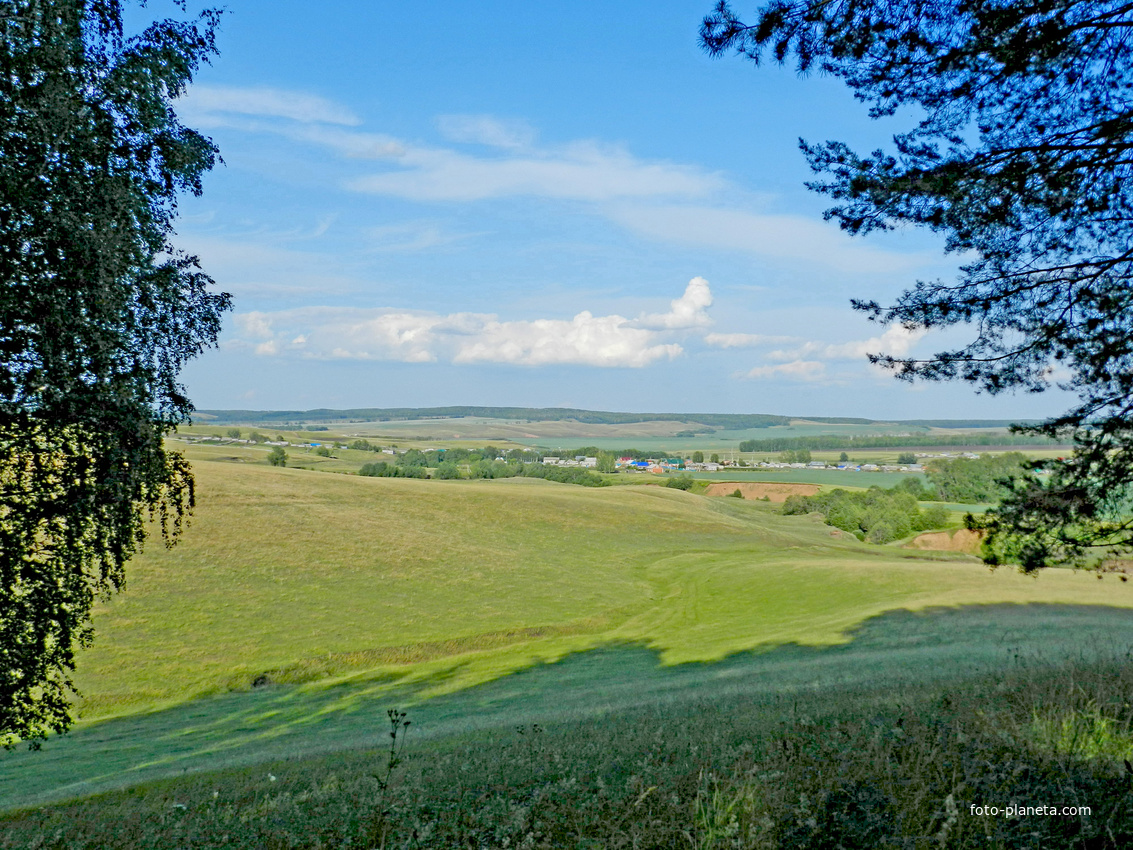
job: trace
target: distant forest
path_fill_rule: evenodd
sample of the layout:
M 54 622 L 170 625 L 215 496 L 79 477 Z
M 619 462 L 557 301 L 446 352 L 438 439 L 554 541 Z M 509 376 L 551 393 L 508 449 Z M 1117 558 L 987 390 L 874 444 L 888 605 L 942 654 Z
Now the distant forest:
M 542 408 L 453 406 L 429 408 L 368 408 L 337 410 L 329 409 L 269 411 L 257 410 L 199 410 L 197 415 L 213 424 L 248 423 L 283 425 L 289 424 L 447 419 L 471 417 L 508 420 L 545 421 L 573 420 L 588 424 L 629 424 L 656 421 L 676 421 L 713 429 L 738 430 L 788 425 L 794 420 L 799 419 L 826 424 L 852 424 L 856 425 L 893 424 L 926 427 L 964 428 L 1005 427 L 1011 423 L 1006 420 L 913 420 L 898 422 L 845 417 L 799 417 L 765 414 L 665 413 L 636 413 L 597 411 L 567 408 Z

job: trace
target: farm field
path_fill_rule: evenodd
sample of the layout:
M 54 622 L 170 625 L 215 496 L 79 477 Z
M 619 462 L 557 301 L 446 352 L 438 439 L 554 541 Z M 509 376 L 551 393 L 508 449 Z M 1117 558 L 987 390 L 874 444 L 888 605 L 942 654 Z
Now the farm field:
M 154 544 L 131 566 L 127 591 L 98 607 L 95 646 L 79 657 L 82 720 L 71 737 L 49 741 L 41 753 L 12 753 L 0 767 L 0 799 L 8 805 L 57 798 L 169 775 L 354 744 L 387 706 L 409 707 L 437 737 L 559 706 L 568 714 L 718 688 L 761 690 L 864 675 L 838 663 L 879 622 L 890 648 L 909 640 L 934 659 L 927 667 L 957 670 L 976 659 L 991 662 L 1019 641 L 1059 656 L 1074 652 L 1083 636 L 1121 636 L 1133 621 L 1133 586 L 1078 573 L 1052 570 L 1033 580 L 1006 570 L 990 572 L 968 557 L 862 544 L 806 517 L 782 517 L 769 504 L 695 495 L 660 487 L 586 488 L 528 479 L 449 481 L 379 479 L 268 467 L 256 449 L 188 448 L 199 483 L 201 505 L 185 540 L 171 551 Z M 929 611 L 966 613 L 965 637 L 950 627 L 928 626 L 928 637 L 913 638 Z M 876 662 L 897 670 L 901 656 L 877 656 Z
M 720 472 L 697 472 L 685 473 L 698 480 L 721 481 L 812 484 L 834 487 L 865 489 L 874 486 L 890 488 L 909 478 L 925 481 L 924 473 L 879 472 L 860 472 L 849 470 L 799 469 L 764 469 L 750 470 L 729 468 Z
M 552 452 L 590 446 L 611 452 L 631 448 L 647 452 L 670 453 L 711 452 L 736 452 L 740 442 L 747 440 L 790 439 L 828 435 L 845 437 L 908 435 L 908 446 L 917 446 L 929 436 L 955 437 L 970 434 L 981 437 L 1008 434 L 1005 427 L 980 427 L 966 422 L 952 428 L 924 424 L 893 422 L 824 422 L 795 418 L 784 424 L 745 428 L 727 427 L 719 424 L 706 426 L 697 420 L 697 414 L 662 414 L 660 418 L 620 423 L 585 422 L 570 418 L 510 419 L 471 415 L 465 416 L 410 418 L 371 421 L 328 418 L 303 420 L 307 425 L 327 430 L 301 433 L 306 437 L 349 440 L 358 438 L 419 444 L 525 446 Z M 245 423 L 226 414 L 223 425 L 209 424 L 209 419 L 186 430 L 221 434 L 233 423 L 265 433 L 284 433 L 295 424 L 257 423 L 253 416 Z M 880 456 L 895 455 L 895 449 L 882 449 Z M 855 449 L 855 454 L 870 453 L 871 449 Z

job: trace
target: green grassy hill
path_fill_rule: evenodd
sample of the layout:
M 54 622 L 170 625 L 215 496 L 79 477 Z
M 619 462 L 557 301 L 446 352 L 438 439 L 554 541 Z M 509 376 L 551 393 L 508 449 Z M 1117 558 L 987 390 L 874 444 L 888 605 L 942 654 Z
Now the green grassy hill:
M 378 479 L 210 460 L 214 452 L 194 450 L 201 506 L 184 540 L 171 551 L 154 544 L 131 567 L 127 590 L 96 610 L 96 645 L 79 658 L 83 718 L 150 710 L 208 694 L 249 687 L 261 674 L 278 683 L 298 683 L 383 667 L 439 668 L 463 658 L 449 689 L 477 683 L 533 662 L 613 641 L 641 641 L 670 661 L 708 661 L 765 643 L 837 643 L 844 629 L 885 610 L 933 605 L 1016 601 L 1133 604 L 1133 594 L 1080 574 L 1049 572 L 1038 583 L 1004 570 L 993 574 L 975 563 L 922 561 L 907 552 L 860 544 L 809 518 L 782 517 L 770 506 L 730 499 L 711 499 L 661 487 L 584 488 L 526 479 L 459 481 Z M 484 652 L 490 660 L 472 665 L 464 655 Z
M 185 539 L 171 551 L 154 544 L 130 566 L 127 590 L 97 608 L 96 644 L 78 658 L 82 719 L 72 736 L 47 742 L 42 753 L 11 753 L 0 766 L 0 806 L 52 799 L 169 776 L 322 750 L 381 744 L 379 717 L 386 706 L 406 706 L 422 721 L 420 734 L 437 738 L 532 717 L 586 717 L 609 709 L 739 692 L 867 680 L 894 673 L 918 681 L 1001 659 L 1012 645 L 1045 646 L 1059 658 L 1073 654 L 1082 634 L 1110 635 L 1133 624 L 1133 586 L 1078 573 L 1050 571 L 1033 580 L 1003 569 L 993 573 L 971 559 L 862 544 L 808 517 L 782 517 L 768 504 L 702 496 L 655 486 L 584 488 L 536 480 L 446 481 L 368 478 L 270 466 L 222 449 L 191 448 L 201 504 Z M 966 611 L 964 624 L 920 629 L 888 612 Z M 885 623 L 883 650 L 862 642 L 863 623 Z

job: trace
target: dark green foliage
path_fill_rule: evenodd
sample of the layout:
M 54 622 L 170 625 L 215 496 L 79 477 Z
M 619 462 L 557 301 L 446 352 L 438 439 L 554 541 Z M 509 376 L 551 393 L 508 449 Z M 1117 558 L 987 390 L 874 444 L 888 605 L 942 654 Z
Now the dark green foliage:
M 783 463 L 809 463 L 812 459 L 812 455 L 810 450 L 805 448 L 794 450 L 785 450 L 779 454 L 778 460 Z
M 333 456 L 330 448 L 324 446 L 320 446 L 315 448 L 314 452 L 316 456 L 327 458 L 331 458 Z
M 612 473 L 616 472 L 616 463 L 617 459 L 616 455 L 610 452 L 600 452 L 597 456 L 597 471 L 601 473 Z
M 91 642 L 90 613 L 93 600 L 123 586 L 125 565 L 146 538 L 145 515 L 157 513 L 166 542 L 174 541 L 195 498 L 190 468 L 179 454 L 165 452 L 161 439 L 193 411 L 177 378 L 182 364 L 215 342 L 230 297 L 212 292 L 196 260 L 171 244 L 177 196 L 182 190 L 200 194 L 202 175 L 217 159 L 212 142 L 180 124 L 170 104 L 214 50 L 213 33 L 220 13 L 207 11 L 196 23 L 161 21 L 136 38 L 124 37 L 119 0 L 5 0 L 0 6 L 0 745 L 69 727 L 68 700 L 75 649 Z
M 285 450 L 280 446 L 274 446 L 267 456 L 267 462 L 273 466 L 286 467 L 288 456 Z
M 693 451 L 691 459 L 693 463 L 704 463 L 705 457 L 703 451 Z
M 915 477 L 908 477 L 901 481 L 892 489 L 897 492 L 908 492 L 920 501 L 931 501 L 944 500 L 938 498 L 936 491 L 930 488 L 926 488 L 922 479 Z
M 438 465 L 434 473 L 433 477 L 437 479 L 446 480 L 451 480 L 460 479 L 464 477 L 460 469 L 456 463 L 451 461 L 444 461 Z
M 849 462 L 849 457 L 846 452 L 841 452 L 839 458 L 839 462 Z
M 672 476 L 668 478 L 665 486 L 669 488 L 673 488 L 687 491 L 691 489 L 694 483 L 694 479 L 690 475 L 682 474 L 683 475 Z
M 429 478 L 426 468 L 418 465 L 404 465 L 397 463 L 391 464 L 383 461 L 363 465 L 359 470 L 358 475 L 369 477 L 422 478 Z
M 916 496 L 899 486 L 887 491 L 876 486 L 866 491 L 849 491 L 838 489 L 811 496 L 791 495 L 785 501 L 781 512 L 786 515 L 821 513 L 827 524 L 851 533 L 863 540 L 874 543 L 886 543 L 903 538 L 914 532 L 944 526 L 947 521 L 947 513 L 940 505 L 923 512 L 920 508 Z
M 898 464 L 907 465 L 913 465 L 917 463 L 917 459 L 915 454 L 911 452 L 898 453 L 897 462 Z
M 473 479 L 491 479 L 516 477 L 522 473 L 522 464 L 510 464 L 501 461 L 485 459 L 480 459 L 472 462 L 469 466 L 469 477 Z
M 1127 507 L 1133 492 L 1133 179 L 1133 106 L 1128 93 L 1133 84 L 1133 7 L 1121 0 L 963 0 L 900 2 L 893 0 L 778 0 L 763 7 L 754 24 L 746 26 L 722 0 L 701 27 L 702 44 L 714 55 L 732 49 L 754 60 L 796 58 L 800 72 L 815 69 L 844 80 L 874 116 L 916 115 L 917 125 L 893 138 L 893 152 L 856 153 L 841 141 L 802 145 L 813 170 L 824 179 L 809 185 L 838 203 L 826 213 L 852 234 L 917 225 L 944 236 L 946 250 L 966 257 L 957 281 L 918 282 L 887 307 L 869 300 L 853 304 L 876 321 L 916 330 L 967 325 L 974 339 L 965 346 L 923 360 L 875 355 L 870 358 L 906 380 L 965 380 L 991 395 L 1007 391 L 1043 392 L 1055 384 L 1078 395 L 1077 406 L 1048 422 L 1014 428 L 1021 434 L 1049 437 L 1075 446 L 1069 456 L 1047 464 L 1048 476 L 1032 469 L 979 524 L 989 534 L 989 560 L 1012 551 L 1027 571 L 1053 563 L 1095 563 L 1133 548 L 1133 513 Z
M 524 464 L 520 473 L 523 477 L 538 478 L 563 483 L 575 484 L 595 487 L 608 485 L 609 481 L 601 476 L 584 468 L 578 467 L 563 467 L 540 464 Z
M 976 458 L 934 459 L 926 464 L 927 477 L 932 482 L 941 501 L 975 504 L 998 502 L 1012 492 L 1011 479 L 1022 477 L 1025 469 L 1031 465 L 1029 459 L 1021 453 L 1013 452 L 999 455 L 986 455 Z

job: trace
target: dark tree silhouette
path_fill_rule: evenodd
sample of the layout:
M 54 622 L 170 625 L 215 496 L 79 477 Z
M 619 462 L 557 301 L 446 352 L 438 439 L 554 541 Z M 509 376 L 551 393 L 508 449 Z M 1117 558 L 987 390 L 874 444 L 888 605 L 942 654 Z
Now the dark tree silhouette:
M 1015 429 L 1074 440 L 1073 456 L 1047 465 L 1049 477 L 1031 472 L 1016 479 L 1011 494 L 982 522 L 989 535 L 984 557 L 992 564 L 1007 559 L 1029 571 L 1057 562 L 1102 564 L 1133 544 L 1133 314 L 1131 206 L 1133 202 L 1133 3 L 1060 0 L 804 0 L 768 3 L 747 25 L 722 1 L 701 26 L 702 46 L 714 56 L 733 50 L 757 63 L 767 58 L 841 77 L 876 118 L 912 105 L 923 118 L 907 132 L 894 136 L 892 152 L 856 153 L 841 141 L 801 145 L 820 181 L 808 185 L 838 202 L 827 214 L 854 235 L 911 224 L 945 235 L 947 250 L 969 257 L 956 281 L 918 282 L 889 306 L 866 300 L 852 303 L 875 320 L 923 329 L 966 324 L 974 331 L 971 343 L 924 360 L 871 356 L 903 379 L 966 380 L 990 394 L 1013 390 L 1040 392 L 1056 384 L 1077 394 L 1076 407 L 1044 423 Z
M 162 437 L 193 410 L 177 378 L 182 363 L 215 342 L 230 296 L 213 292 L 197 261 L 171 245 L 177 196 L 184 191 L 200 194 L 202 174 L 213 166 L 218 152 L 209 140 L 180 124 L 170 105 L 213 51 L 219 12 L 207 11 L 194 21 L 161 21 L 134 38 L 124 34 L 122 0 L 1 0 L 0 10 L 0 744 L 68 729 L 75 649 L 91 641 L 90 611 L 96 597 L 122 587 L 124 566 L 146 537 L 146 516 L 158 520 L 165 542 L 173 542 L 194 500 L 193 481 L 185 459 L 164 449 Z

